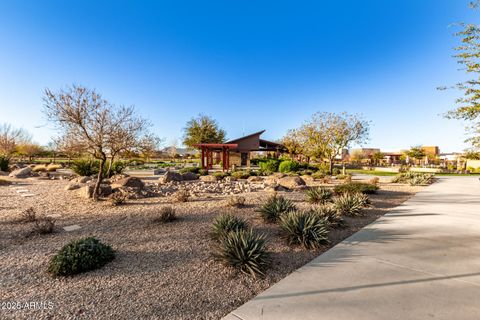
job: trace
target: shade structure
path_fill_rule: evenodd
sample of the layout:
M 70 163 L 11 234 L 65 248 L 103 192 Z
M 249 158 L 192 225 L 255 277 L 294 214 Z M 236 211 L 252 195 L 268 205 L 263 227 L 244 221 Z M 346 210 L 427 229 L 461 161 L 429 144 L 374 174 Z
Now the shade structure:
M 228 171 L 230 166 L 230 160 L 229 154 L 230 150 L 238 147 L 238 144 L 234 144 L 210 143 L 202 143 L 194 145 L 194 146 L 201 149 L 201 165 L 202 169 L 206 169 L 207 170 L 212 169 L 214 161 L 213 159 L 213 155 L 216 154 L 221 156 L 222 164 L 222 171 Z

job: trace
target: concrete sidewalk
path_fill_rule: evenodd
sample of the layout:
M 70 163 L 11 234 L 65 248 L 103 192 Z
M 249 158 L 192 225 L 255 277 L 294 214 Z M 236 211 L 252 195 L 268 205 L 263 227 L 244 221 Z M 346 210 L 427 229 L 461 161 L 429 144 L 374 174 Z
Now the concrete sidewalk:
M 340 320 L 405 319 L 480 319 L 480 183 L 477 178 L 465 177 L 445 177 L 381 218 L 290 275 L 225 317 L 229 320 L 249 320 L 258 319 L 287 320 L 331 319 Z

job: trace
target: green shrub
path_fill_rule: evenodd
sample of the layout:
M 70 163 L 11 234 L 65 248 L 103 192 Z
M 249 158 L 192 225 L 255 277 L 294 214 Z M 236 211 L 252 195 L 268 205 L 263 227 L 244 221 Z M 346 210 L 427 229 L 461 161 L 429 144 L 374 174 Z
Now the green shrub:
M 311 187 L 306 190 L 307 201 L 310 203 L 317 204 L 325 204 L 332 201 L 333 196 L 333 192 L 330 188 L 322 187 Z
M 0 171 L 8 172 L 9 170 L 9 158 L 2 156 L 0 156 Z
M 350 193 L 356 193 L 371 194 L 376 193 L 376 192 L 379 188 L 378 186 L 366 183 L 356 182 L 351 182 L 335 186 L 334 189 L 335 193 L 339 194 Z
M 166 223 L 171 222 L 177 219 L 176 212 L 174 208 L 169 206 L 165 207 L 162 207 L 158 215 L 151 220 L 155 223 Z
M 331 228 L 344 228 L 348 225 L 347 224 L 345 220 L 342 216 L 337 210 L 334 205 L 330 204 L 329 205 L 325 205 L 319 206 L 313 209 L 312 212 L 318 215 L 322 218 L 326 220 Z
M 94 237 L 90 237 L 74 241 L 73 241 L 63 247 L 51 260 L 47 271 L 54 276 L 65 276 L 72 275 L 100 268 L 114 259 L 115 253 L 111 247 L 102 243 Z
M 336 167 L 335 166 L 332 170 L 332 175 L 337 176 L 335 175 L 339 175 L 343 172 L 340 171 L 342 170 Z
M 280 217 L 282 215 L 288 212 L 296 210 L 296 208 L 292 201 L 276 194 L 267 199 L 267 200 L 258 210 L 265 222 L 276 222 Z
M 208 170 L 206 169 L 200 169 L 199 171 L 199 175 L 206 176 L 204 175 L 208 175 Z
M 368 206 L 370 201 L 366 195 L 359 193 L 344 193 L 334 199 L 334 208 L 337 210 L 338 214 L 352 216 L 358 216 L 362 215 L 362 208 Z
M 200 172 L 200 167 L 186 167 L 181 169 L 178 171 L 182 174 L 190 172 L 191 173 L 199 174 Z
M 259 162 L 260 167 L 262 171 L 275 172 L 279 171 L 278 170 L 279 165 L 280 161 L 276 159 L 270 159 L 266 161 Z
M 391 182 L 394 183 L 407 183 L 413 186 L 418 185 L 426 185 L 430 184 L 434 182 L 434 176 L 435 175 L 426 173 L 418 172 L 406 171 L 408 172 L 401 173 L 392 178 Z
M 212 175 L 216 177 L 219 181 L 220 180 L 230 175 L 228 172 L 224 172 L 218 171 L 220 172 L 214 172 Z
M 263 275 L 265 270 L 269 264 L 269 255 L 266 249 L 266 239 L 264 235 L 257 235 L 251 230 L 239 230 L 230 232 L 222 238 L 214 255 L 217 260 L 221 261 L 226 265 L 237 269 L 243 273 L 254 277 L 258 274 Z
M 351 181 L 352 176 L 351 174 L 347 174 L 343 175 L 344 174 L 338 174 L 336 177 L 337 180 L 346 180 Z
M 278 170 L 283 173 L 297 172 L 299 169 L 299 163 L 295 161 L 287 160 L 280 162 L 280 164 Z
M 127 165 L 127 163 L 122 161 L 114 161 L 112 164 L 110 175 L 111 176 L 115 175 L 120 174 L 126 169 Z M 107 170 L 108 168 L 108 163 L 106 166 Z M 104 170 L 105 172 L 107 171 L 105 170 Z
M 311 175 L 315 172 L 314 171 L 309 169 L 304 169 L 306 170 L 302 170 L 298 173 L 301 175 Z
M 311 176 L 312 176 L 314 180 L 319 180 L 325 178 L 325 173 L 321 171 L 316 171 L 318 172 L 314 172 Z
M 228 234 L 229 232 L 243 230 L 247 229 L 248 227 L 246 220 L 237 217 L 230 214 L 221 214 L 216 217 L 213 222 L 212 226 L 212 230 L 211 234 L 213 239 L 219 240 Z
M 98 160 L 90 159 L 78 159 L 74 161 L 73 162 L 71 168 L 75 173 L 81 176 L 91 176 L 99 173 L 99 162 Z
M 250 177 L 250 172 L 245 170 L 238 170 L 240 171 L 235 171 L 231 173 L 231 176 L 236 179 L 246 179 Z
M 280 226 L 284 234 L 286 239 L 289 244 L 300 245 L 307 249 L 312 249 L 317 248 L 328 241 L 327 234 L 328 236 L 328 222 L 320 216 L 311 212 L 303 211 L 293 211 L 285 214 L 280 217 Z

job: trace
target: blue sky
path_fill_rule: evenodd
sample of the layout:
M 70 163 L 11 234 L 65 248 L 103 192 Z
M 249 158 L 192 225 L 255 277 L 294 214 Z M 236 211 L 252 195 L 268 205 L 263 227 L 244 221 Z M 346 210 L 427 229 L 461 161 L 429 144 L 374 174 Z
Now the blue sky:
M 95 88 L 113 103 L 135 105 L 140 114 L 152 121 L 155 132 L 169 143 L 174 139 L 181 141 L 182 128 L 191 117 L 201 113 L 213 116 L 227 132 L 229 139 L 263 129 L 267 130 L 263 138 L 274 139 L 282 137 L 287 129 L 299 126 L 315 112 L 322 111 L 361 113 L 372 122 L 370 146 L 393 150 L 419 144 L 440 146 L 442 151 L 460 151 L 465 149 L 463 124 L 458 121 L 443 119 L 442 114 L 453 106 L 457 91 L 436 91 L 437 86 L 454 84 L 464 76 L 451 56 L 457 40 L 451 35 L 455 30 L 449 24 L 462 21 L 479 22 L 478 13 L 468 9 L 464 0 L 267 1 L 0 1 L 0 121 L 28 129 L 39 143 L 47 143 L 53 132 L 42 113 L 42 93 L 45 88 L 57 89 L 73 83 Z

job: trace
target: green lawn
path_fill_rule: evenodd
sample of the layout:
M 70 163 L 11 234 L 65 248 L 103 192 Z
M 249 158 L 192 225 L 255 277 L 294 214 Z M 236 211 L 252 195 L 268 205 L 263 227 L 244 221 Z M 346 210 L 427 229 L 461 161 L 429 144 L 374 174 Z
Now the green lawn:
M 353 169 L 347 169 L 347 173 L 356 174 L 363 174 L 379 176 L 394 176 L 398 173 L 392 172 L 375 171 L 371 170 Z

